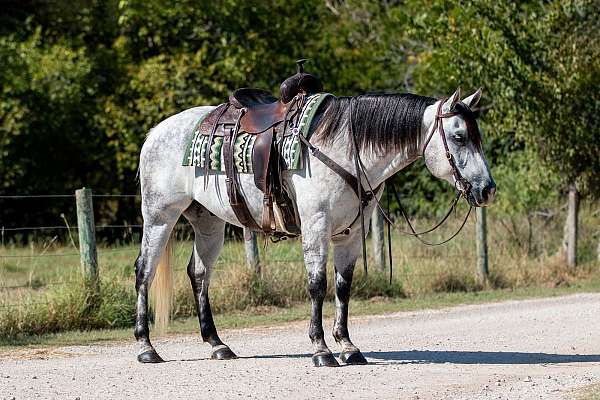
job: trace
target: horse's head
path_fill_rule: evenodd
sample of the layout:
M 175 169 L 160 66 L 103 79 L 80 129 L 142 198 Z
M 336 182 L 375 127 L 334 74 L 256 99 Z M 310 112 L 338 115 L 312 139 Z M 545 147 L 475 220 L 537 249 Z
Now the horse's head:
M 476 120 L 476 116 L 472 110 L 480 100 L 481 89 L 461 101 L 459 88 L 449 99 L 439 101 L 428 109 L 426 113 L 426 124 L 429 128 L 426 141 L 423 150 L 423 156 L 427 167 L 434 176 L 448 181 L 464 193 L 469 203 L 473 206 L 486 206 L 492 203 L 495 197 L 496 187 L 483 152 L 481 136 Z

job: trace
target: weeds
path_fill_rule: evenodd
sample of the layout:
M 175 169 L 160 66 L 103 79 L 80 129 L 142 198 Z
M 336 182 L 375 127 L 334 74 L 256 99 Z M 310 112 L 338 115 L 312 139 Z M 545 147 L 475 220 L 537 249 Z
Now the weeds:
M 586 280 L 600 278 L 594 250 L 597 241 L 592 234 L 593 224 L 582 226 L 581 265 L 574 269 L 569 268 L 555 255 L 562 231 L 551 224 L 537 233 L 535 246 L 540 252 L 534 258 L 512 241 L 500 224 L 490 226 L 490 274 L 485 281 L 476 276 L 472 224 L 468 224 L 462 234 L 444 248 L 427 248 L 406 237 L 394 236 L 394 279 L 389 283 L 387 273 L 370 269 L 367 277 L 357 266 L 352 285 L 352 299 L 371 299 L 380 303 L 391 298 L 415 298 L 433 293 L 470 292 L 493 289 L 513 289 L 537 287 L 560 288 L 575 286 Z M 24 248 L 8 246 L 0 249 L 0 255 L 10 255 L 4 262 L 0 258 L 0 279 L 6 289 L 0 291 L 0 338 L 11 338 L 70 330 L 87 330 L 105 328 L 133 327 L 136 296 L 134 286 L 133 267 L 137 246 L 122 246 L 112 253 L 108 247 L 100 250 L 100 293 L 97 299 L 89 298 L 80 279 L 78 257 L 14 258 L 14 255 L 30 255 L 44 251 L 47 255 L 68 253 L 65 246 L 54 245 Z M 299 241 L 288 241 L 261 252 L 261 276 L 244 264 L 244 249 L 240 242 L 228 241 L 213 271 L 210 290 L 211 305 L 214 313 L 233 313 L 251 309 L 269 311 L 307 301 L 306 275 Z M 189 281 L 184 269 L 190 254 L 191 242 L 177 242 L 174 258 L 175 294 L 173 314 L 174 318 L 185 318 L 195 315 L 196 309 Z M 332 261 L 329 260 L 326 300 L 332 301 L 335 296 Z

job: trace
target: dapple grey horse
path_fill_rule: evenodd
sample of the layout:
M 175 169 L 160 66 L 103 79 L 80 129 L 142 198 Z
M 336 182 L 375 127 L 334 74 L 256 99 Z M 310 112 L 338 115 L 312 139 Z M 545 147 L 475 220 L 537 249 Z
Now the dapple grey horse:
M 479 131 L 473 133 L 463 115 L 451 112 L 458 103 L 474 108 L 482 95 L 479 90 L 461 101 L 459 89 L 445 101 L 414 95 L 376 95 L 357 98 L 333 98 L 323 103 L 311 126 L 310 142 L 348 171 L 355 172 L 354 147 L 350 136 L 349 121 L 351 117 L 366 175 L 361 178 L 366 189 L 368 181 L 374 188 L 422 156 L 429 171 L 435 176 L 456 185 L 456 175 L 448 160 L 447 147 L 461 177 L 469 183 L 467 199 L 472 206 L 486 206 L 494 200 L 495 185 L 482 150 Z M 241 226 L 228 202 L 224 173 L 212 172 L 205 188 L 202 168 L 181 166 L 189 137 L 201 117 L 212 110 L 213 106 L 202 106 L 186 110 L 163 121 L 150 131 L 141 151 L 139 168 L 142 198 L 143 234 L 140 253 L 135 264 L 136 270 L 137 308 L 135 336 L 139 345 L 138 360 L 143 363 L 163 361 L 150 342 L 148 316 L 148 292 L 176 221 L 183 214 L 192 226 L 195 234 L 192 256 L 187 269 L 196 303 L 202 339 L 212 346 L 212 359 L 231 359 L 236 357 L 233 351 L 220 340 L 214 324 L 209 301 L 209 289 L 211 270 L 223 246 L 225 223 Z M 333 337 L 341 348 L 340 359 L 347 364 L 361 364 L 367 362 L 351 340 L 348 331 L 348 309 L 354 266 L 361 252 L 361 231 L 357 225 L 358 201 L 355 193 L 342 178 L 307 151 L 303 151 L 304 167 L 301 171 L 284 171 L 284 181 L 296 204 L 301 223 L 302 243 L 312 310 L 308 334 L 313 346 L 313 363 L 318 366 L 335 366 L 339 365 L 326 343 L 322 323 L 322 307 L 326 290 L 326 264 L 331 247 L 334 253 L 336 308 Z M 257 221 L 262 212 L 263 195 L 254 183 L 252 175 L 240 174 L 240 185 L 250 210 Z M 448 116 L 441 120 L 447 145 L 439 133 L 433 131 L 440 110 Z M 372 200 L 363 211 L 369 216 L 377 202 Z M 169 297 L 168 293 L 158 293 L 162 298 Z

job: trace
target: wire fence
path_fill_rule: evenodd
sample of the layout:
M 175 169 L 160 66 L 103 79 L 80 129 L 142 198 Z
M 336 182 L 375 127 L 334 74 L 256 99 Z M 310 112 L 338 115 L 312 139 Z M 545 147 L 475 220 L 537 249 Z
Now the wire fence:
M 38 195 L 0 195 L 0 199 L 29 199 L 52 198 L 75 198 L 75 194 L 40 194 Z M 92 197 L 99 198 L 141 198 L 141 194 L 92 194 Z
M 0 285 L 0 293 L 13 290 L 42 290 L 47 287 L 64 285 L 82 282 L 81 276 L 76 279 L 64 279 L 43 281 L 30 279 L 27 283 Z M 70 226 L 65 219 L 65 225 L 27 226 L 0 226 L 3 239 L 5 233 L 11 233 L 41 231 L 79 231 L 78 226 Z M 0 260 L 26 259 L 40 259 L 47 258 L 51 259 L 76 257 L 80 256 L 80 251 L 49 253 L 43 252 L 36 254 L 0 254 Z M 75 194 L 37 194 L 35 195 L 0 195 L 0 199 L 13 200 L 67 198 L 76 198 Z M 431 253 L 429 254 L 419 254 L 403 255 L 402 259 L 421 259 L 442 258 L 463 259 L 472 258 L 472 255 L 462 254 L 443 254 Z M 116 229 L 130 230 L 143 228 L 142 224 L 125 222 L 121 224 L 105 224 L 95 225 L 95 230 Z M 304 260 L 301 256 L 297 258 L 275 258 L 265 257 L 261 261 L 261 265 L 278 264 L 303 264 Z M 116 253 L 136 253 L 140 250 L 136 248 L 114 248 L 98 250 L 97 253 L 100 257 Z M 403 278 L 436 276 L 439 272 L 414 272 L 397 272 L 393 275 L 398 278 Z M 92 194 L 92 198 L 141 198 L 140 194 Z M 0 308 L 16 308 L 25 305 L 40 305 L 49 304 L 46 302 L 2 303 L 0 298 Z M 178 223 L 174 229 L 190 228 L 188 223 Z M 225 261 L 219 260 L 215 266 L 215 270 L 225 265 Z M 229 286 L 220 282 L 219 287 Z M 139 242 L 131 244 L 139 247 Z M 242 263 L 243 256 L 239 256 Z
M 4 227 L 0 228 L 4 231 L 9 232 L 22 231 L 45 230 L 78 230 L 79 228 L 75 226 L 74 227 L 62 226 L 38 226 L 34 227 Z M 121 225 L 98 225 L 94 228 L 98 229 L 109 229 L 132 228 L 141 228 L 144 226 L 140 224 L 123 224 Z

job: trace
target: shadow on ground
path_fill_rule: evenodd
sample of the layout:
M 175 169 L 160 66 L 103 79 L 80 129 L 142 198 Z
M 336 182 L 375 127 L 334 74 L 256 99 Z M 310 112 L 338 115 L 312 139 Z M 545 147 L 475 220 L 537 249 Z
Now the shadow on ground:
M 600 355 L 557 354 L 541 353 L 509 352 L 487 352 L 465 351 L 432 351 L 412 350 L 410 351 L 366 352 L 362 354 L 369 359 L 369 364 L 384 364 L 388 363 L 401 364 L 441 364 L 445 363 L 458 364 L 539 364 L 589 363 L 600 363 Z M 284 359 L 309 358 L 313 355 L 307 353 L 301 354 L 269 354 L 261 355 L 239 356 L 239 359 Z M 210 358 L 180 359 L 171 361 L 202 361 Z M 339 358 L 338 353 L 333 354 Z
M 509 352 L 485 352 L 463 351 L 428 351 L 413 350 L 409 351 L 371 352 L 362 353 L 368 358 L 384 361 L 395 361 L 405 364 L 434 363 L 471 364 L 551 364 L 574 363 L 583 363 L 600 362 L 600 355 L 557 354 L 541 353 Z

